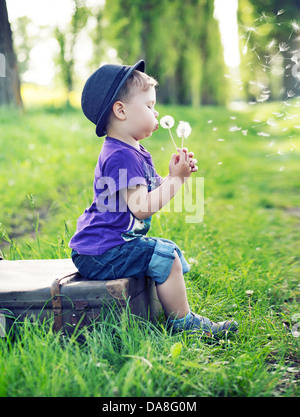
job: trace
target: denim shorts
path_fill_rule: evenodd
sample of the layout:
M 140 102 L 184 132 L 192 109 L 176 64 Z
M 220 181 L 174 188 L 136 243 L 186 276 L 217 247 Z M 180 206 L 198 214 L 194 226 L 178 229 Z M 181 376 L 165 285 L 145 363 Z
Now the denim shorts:
M 182 264 L 183 275 L 188 272 L 190 268 L 179 248 L 174 242 L 166 239 L 149 237 L 144 236 L 140 238 L 137 238 L 108 250 L 104 254 L 98 255 L 83 255 L 79 254 L 74 250 L 72 250 L 72 259 L 80 274 L 86 278 L 93 280 L 109 280 L 127 277 L 133 277 L 141 279 L 147 276 L 158 284 L 165 282 L 169 275 L 175 258 L 175 249 Z

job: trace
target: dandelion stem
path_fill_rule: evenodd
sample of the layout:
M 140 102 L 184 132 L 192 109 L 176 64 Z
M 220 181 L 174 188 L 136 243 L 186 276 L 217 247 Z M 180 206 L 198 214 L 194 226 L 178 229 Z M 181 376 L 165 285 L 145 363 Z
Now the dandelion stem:
M 251 312 L 251 303 L 250 296 L 248 300 L 249 304 L 249 313 L 250 323 L 250 327 L 252 327 L 252 323 Z
M 171 137 L 173 143 L 176 150 L 177 153 L 177 147 L 172 135 L 171 130 L 169 127 L 170 138 Z

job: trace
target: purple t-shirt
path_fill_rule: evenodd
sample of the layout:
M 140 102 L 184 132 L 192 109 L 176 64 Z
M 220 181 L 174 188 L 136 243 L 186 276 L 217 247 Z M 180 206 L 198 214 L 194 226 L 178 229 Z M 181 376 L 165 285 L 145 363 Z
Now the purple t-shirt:
M 151 217 L 144 220 L 137 219 L 130 211 L 119 190 L 140 184 L 147 186 L 149 192 L 159 186 L 162 180 L 156 171 L 150 154 L 141 144 L 139 150 L 119 140 L 106 136 L 95 170 L 94 189 L 94 196 L 92 205 L 88 208 L 84 212 L 78 219 L 76 232 L 70 241 L 69 246 L 80 254 L 91 255 L 101 255 L 109 249 L 146 234 L 150 228 Z

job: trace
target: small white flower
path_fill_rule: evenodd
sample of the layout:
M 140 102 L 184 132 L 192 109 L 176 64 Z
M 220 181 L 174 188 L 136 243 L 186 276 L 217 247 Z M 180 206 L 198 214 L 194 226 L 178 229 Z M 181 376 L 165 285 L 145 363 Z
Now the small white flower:
M 165 116 L 160 119 L 160 123 L 163 128 L 168 129 L 172 128 L 174 125 L 174 120 L 172 116 L 168 115 Z
M 180 121 L 176 131 L 179 138 L 183 138 L 185 139 L 191 134 L 191 130 L 192 130 L 190 125 L 188 122 Z
M 248 290 L 244 292 L 246 293 L 246 295 L 250 297 L 251 297 L 254 292 L 253 290 Z

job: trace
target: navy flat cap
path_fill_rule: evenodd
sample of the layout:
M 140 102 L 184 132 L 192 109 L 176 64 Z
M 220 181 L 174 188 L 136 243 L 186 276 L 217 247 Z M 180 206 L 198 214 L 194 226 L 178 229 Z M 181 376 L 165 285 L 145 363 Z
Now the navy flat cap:
M 104 65 L 95 71 L 87 80 L 83 89 L 81 100 L 81 104 L 83 112 L 88 119 L 96 125 L 96 134 L 100 137 L 106 135 L 105 127 L 105 123 L 117 96 L 121 88 L 134 70 L 145 71 L 145 60 L 140 60 L 134 66 L 120 65 L 114 65 L 108 64 Z

